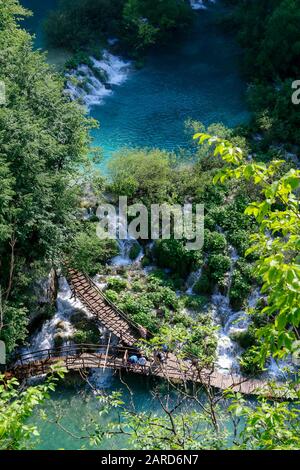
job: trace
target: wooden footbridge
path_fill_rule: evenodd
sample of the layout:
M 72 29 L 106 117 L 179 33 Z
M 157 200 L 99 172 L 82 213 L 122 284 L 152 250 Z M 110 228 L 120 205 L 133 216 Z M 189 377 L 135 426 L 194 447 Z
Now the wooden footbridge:
M 233 391 L 248 395 L 263 395 L 271 398 L 277 396 L 277 392 L 266 382 L 258 380 L 249 380 L 235 375 L 225 375 L 218 371 L 200 369 L 190 360 L 181 360 L 171 353 L 162 364 L 154 355 L 146 360 L 145 365 L 130 364 L 128 358 L 132 355 L 137 355 L 141 353 L 135 348 L 130 348 L 123 346 L 104 345 L 78 345 L 62 347 L 55 349 L 46 349 L 32 353 L 20 354 L 13 368 L 9 372 L 20 380 L 44 375 L 50 373 L 52 367 L 61 363 L 67 370 L 72 371 L 84 370 L 94 368 L 129 372 L 141 375 L 162 378 L 174 382 L 190 382 L 202 384 L 223 390 L 231 389 Z
M 107 299 L 105 295 L 90 278 L 73 269 L 69 269 L 67 278 L 74 296 L 79 299 L 86 308 L 113 334 L 119 339 L 119 346 L 113 346 L 111 342 L 106 345 L 75 345 L 17 355 L 16 361 L 8 372 L 21 379 L 47 374 L 51 371 L 51 367 L 59 363 L 63 364 L 67 370 L 75 370 L 95 368 L 129 371 L 138 374 L 163 378 L 173 381 L 190 382 L 198 383 L 224 390 L 228 389 L 248 395 L 264 395 L 270 397 L 279 396 L 268 382 L 254 379 L 250 379 L 239 376 L 224 374 L 220 371 L 199 369 L 195 360 L 183 360 L 178 358 L 173 354 L 168 354 L 164 362 L 159 362 L 155 356 L 146 359 L 145 365 L 134 365 L 129 363 L 128 358 L 132 355 L 139 356 L 140 352 L 137 348 L 137 341 L 148 338 L 152 335 L 142 327 L 134 322 L 123 312 Z
M 141 326 L 132 321 L 128 316 L 107 299 L 105 295 L 90 278 L 74 269 L 69 269 L 68 271 L 67 278 L 71 289 L 74 296 L 79 299 L 86 308 L 112 333 L 124 344 L 131 347 L 135 344 L 142 338 L 146 339 L 150 334 Z

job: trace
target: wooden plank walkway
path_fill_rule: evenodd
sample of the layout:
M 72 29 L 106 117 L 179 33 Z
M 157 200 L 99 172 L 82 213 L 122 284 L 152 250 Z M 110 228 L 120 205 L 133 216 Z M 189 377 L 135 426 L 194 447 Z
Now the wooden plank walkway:
M 46 374 L 50 372 L 53 365 L 61 363 L 69 370 L 78 371 L 76 370 L 95 368 L 103 369 L 122 370 L 142 375 L 162 378 L 174 382 L 192 382 L 207 385 L 222 390 L 230 389 L 235 392 L 239 392 L 246 395 L 262 395 L 271 398 L 281 397 L 281 393 L 276 390 L 268 382 L 255 379 L 247 379 L 241 376 L 229 375 L 225 375 L 218 371 L 214 371 L 197 369 L 190 360 L 180 360 L 174 354 L 169 354 L 165 362 L 161 363 L 153 358 L 147 360 L 145 366 L 135 365 L 128 364 L 128 355 L 137 353 L 136 349 L 123 347 L 111 347 L 109 348 L 105 345 L 83 345 L 49 350 L 39 351 L 35 353 L 20 356 L 18 362 L 9 372 L 21 380 Z
M 131 319 L 107 299 L 103 293 L 90 278 L 87 277 L 83 274 L 73 269 L 69 269 L 68 272 L 67 279 L 70 285 L 73 295 L 81 301 L 84 306 L 88 309 L 90 313 L 96 316 L 103 325 L 123 343 L 129 346 L 133 346 L 139 339 L 147 337 L 147 331 L 139 325 L 134 323 Z
M 73 269 L 69 269 L 67 277 L 74 296 L 79 299 L 88 310 L 112 333 L 120 340 L 121 345 L 117 346 L 105 345 L 83 345 L 63 346 L 57 349 L 51 349 L 20 355 L 15 364 L 7 371 L 20 379 L 47 374 L 51 371 L 51 366 L 60 362 L 69 370 L 76 370 L 94 368 L 107 368 L 115 370 L 124 370 L 139 374 L 158 377 L 173 381 L 190 382 L 198 383 L 224 390 L 229 389 L 247 395 L 262 395 L 273 398 L 283 395 L 275 389 L 266 381 L 246 378 L 241 376 L 224 374 L 219 371 L 198 369 L 193 360 L 181 360 L 173 354 L 168 354 L 165 363 L 160 363 L 154 357 L 147 360 L 145 366 L 128 364 L 128 355 L 139 353 L 135 345 L 142 338 L 148 338 L 152 335 L 142 327 L 134 322 L 125 314 L 106 298 L 104 294 L 95 284 L 92 280 L 83 274 Z

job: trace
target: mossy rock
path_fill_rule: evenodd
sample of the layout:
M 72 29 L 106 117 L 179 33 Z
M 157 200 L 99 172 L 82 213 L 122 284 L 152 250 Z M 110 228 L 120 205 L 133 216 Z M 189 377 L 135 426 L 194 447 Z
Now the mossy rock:
M 255 346 L 254 345 L 256 341 L 254 332 L 250 329 L 246 331 L 236 332 L 230 335 L 230 338 L 234 341 L 238 343 L 243 349 L 247 349 L 253 346 Z
M 141 252 L 141 248 L 139 244 L 137 243 L 135 243 L 131 248 L 129 253 L 129 257 L 132 261 L 136 259 L 140 253 Z
M 80 310 L 76 310 L 73 314 L 70 321 L 76 330 L 72 338 L 76 344 L 81 344 L 85 343 L 90 344 L 98 344 L 100 339 L 100 334 L 98 326 L 94 320 L 87 317 L 84 311 Z
M 83 310 L 77 309 L 75 309 L 70 319 L 70 321 L 75 328 L 80 328 L 80 326 L 82 323 L 87 321 L 87 317 L 85 312 Z
M 98 344 L 100 339 L 100 333 L 98 329 L 93 329 L 95 330 L 90 329 L 92 330 L 77 330 L 74 334 L 72 340 L 77 344 Z
M 64 332 L 58 331 L 60 332 L 55 333 L 53 340 L 54 340 L 54 346 L 55 348 L 59 348 L 59 347 L 63 346 L 64 342 L 65 342 L 66 338 L 63 333 Z
M 202 294 L 210 294 L 212 291 L 213 285 L 212 287 L 212 282 L 208 275 L 205 273 L 204 272 L 199 280 L 198 280 L 193 289 L 194 293 L 197 294 L 201 295 Z
M 146 256 L 144 256 L 141 262 L 143 268 L 150 266 L 151 262 L 149 258 Z

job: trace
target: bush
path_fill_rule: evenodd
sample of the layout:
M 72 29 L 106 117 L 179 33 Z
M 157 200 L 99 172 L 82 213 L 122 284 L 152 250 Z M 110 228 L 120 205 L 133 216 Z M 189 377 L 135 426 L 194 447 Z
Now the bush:
M 230 270 L 231 264 L 231 259 L 227 256 L 220 254 L 214 254 L 210 256 L 209 257 L 207 263 L 209 268 L 210 276 L 212 280 L 218 283 L 221 283 L 224 279 L 225 274 Z
M 188 274 L 197 269 L 202 263 L 202 256 L 200 252 L 187 250 L 184 246 L 183 242 L 176 240 L 173 239 L 169 240 L 164 240 L 156 242 L 154 250 L 154 255 L 156 259 L 158 267 L 164 268 L 171 269 L 173 273 L 178 275 L 183 278 L 187 278 Z
M 226 238 L 224 235 L 218 232 L 210 232 L 209 230 L 205 230 L 204 243 L 204 251 L 210 253 L 224 253 L 225 250 L 227 245 Z
M 241 332 L 237 332 L 231 335 L 231 339 L 236 342 L 244 349 L 248 349 L 253 346 L 255 345 L 256 341 L 255 333 L 252 328 L 248 328 L 248 330 L 246 331 Z
M 257 357 L 257 349 L 256 347 L 252 347 L 244 352 L 241 357 L 240 359 L 240 363 L 241 371 L 243 372 L 247 375 L 256 376 L 254 375 L 259 375 L 262 371 L 262 370 L 259 365 Z
M 212 291 L 214 286 L 212 281 L 208 274 L 204 272 L 200 278 L 195 285 L 193 289 L 193 291 L 197 294 L 210 294 Z
M 139 244 L 137 243 L 135 243 L 131 248 L 129 253 L 129 257 L 132 261 L 136 259 L 140 253 L 141 252 L 141 248 Z
M 200 325 L 193 328 L 188 341 L 184 348 L 184 351 L 187 356 L 194 356 L 200 359 L 202 366 L 207 366 L 212 365 L 215 359 L 217 344 L 217 337 L 216 337 L 214 328 L 211 324 L 209 325 Z
M 208 299 L 204 296 L 198 295 L 188 296 L 188 295 L 181 298 L 183 301 L 185 307 L 192 310 L 200 310 L 204 308 L 207 304 Z
M 75 236 L 70 245 L 68 255 L 69 253 L 69 265 L 91 276 L 93 276 L 102 271 L 103 266 L 112 258 L 120 252 L 116 241 L 114 240 L 106 239 L 102 240 L 97 237 L 96 230 L 96 224 L 86 222 L 88 223 L 82 223 L 81 230 Z
M 164 151 L 156 149 L 149 150 L 145 149 L 123 149 L 113 155 L 108 164 L 108 172 L 111 180 L 110 191 L 118 197 L 121 195 L 127 196 L 130 203 L 142 202 L 148 206 L 153 203 L 163 203 L 168 201 L 169 194 L 169 190 L 171 186 L 171 155 Z
M 124 290 L 128 287 L 127 281 L 123 279 L 117 278 L 109 278 L 107 281 L 107 289 L 110 290 L 114 291 L 118 293 L 122 292 Z
M 229 295 L 231 304 L 235 309 L 239 309 L 243 307 L 250 294 L 255 280 L 253 272 L 253 266 L 249 263 L 242 260 L 239 260 L 236 265 L 234 272 L 233 271 L 232 283 Z
M 80 345 L 81 344 L 99 344 L 99 340 L 100 336 L 99 330 L 95 331 L 83 330 L 79 330 L 75 332 L 73 336 L 73 340 L 76 344 Z
M 249 240 L 250 235 L 249 231 L 243 230 L 237 230 L 228 234 L 228 241 L 236 248 L 238 253 L 240 256 L 244 256 L 247 249 L 249 248 L 250 244 L 250 238 Z
M 186 328 L 190 328 L 193 324 L 193 320 L 190 315 L 187 314 L 183 312 L 176 312 L 173 316 L 172 320 L 173 324 L 183 326 Z
M 90 57 L 87 53 L 83 52 L 78 52 L 75 54 L 66 62 L 65 67 L 68 70 L 72 70 L 77 69 L 80 65 L 84 64 L 91 68 L 93 67 L 93 63 Z
M 177 310 L 179 305 L 179 301 L 177 296 L 175 292 L 171 289 L 168 287 L 158 287 L 155 291 L 150 293 L 146 294 L 146 297 L 151 300 L 155 308 L 159 308 L 164 305 L 165 306 L 172 309 L 173 310 Z

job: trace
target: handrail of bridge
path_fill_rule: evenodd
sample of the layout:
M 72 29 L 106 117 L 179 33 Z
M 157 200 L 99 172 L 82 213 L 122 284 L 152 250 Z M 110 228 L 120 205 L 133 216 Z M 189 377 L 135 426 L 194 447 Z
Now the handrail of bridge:
M 145 365 L 139 364 L 131 364 L 128 360 L 129 353 L 139 354 L 139 350 L 135 348 L 128 348 L 124 346 L 109 346 L 102 344 L 94 345 L 84 344 L 78 345 L 42 350 L 31 353 L 20 354 L 19 361 L 12 366 L 7 368 L 7 373 L 14 375 L 19 379 L 26 379 L 30 377 L 38 376 L 47 374 L 51 371 L 51 367 L 55 362 L 62 361 L 65 365 L 66 369 L 73 370 L 95 368 L 106 368 L 116 370 L 124 370 L 149 376 L 151 375 L 169 380 L 188 382 L 196 382 L 224 390 L 237 388 L 240 393 L 251 395 L 256 395 L 261 394 L 270 398 L 281 397 L 280 391 L 279 396 L 266 381 L 253 380 L 231 374 L 230 376 L 231 384 L 225 379 L 222 373 L 215 374 L 214 370 L 198 368 L 189 360 L 182 361 L 175 356 L 171 356 L 166 363 L 158 361 L 154 354 L 148 359 Z M 106 349 L 108 349 L 109 355 L 106 354 Z
M 107 349 L 112 353 L 125 353 L 127 350 L 129 354 L 138 354 L 138 349 L 131 347 L 109 345 L 109 349 L 107 344 L 74 344 L 72 345 L 67 345 L 55 348 L 50 348 L 38 350 L 33 352 L 19 353 L 15 356 L 15 363 L 24 364 L 25 365 L 31 362 L 38 360 L 45 360 L 54 358 L 63 357 L 74 356 L 86 353 L 93 353 L 100 354 Z
M 95 367 L 99 366 L 99 360 L 106 355 L 105 352 L 107 348 L 109 353 L 104 364 L 108 368 L 118 369 L 122 368 L 133 371 L 145 373 L 147 370 L 151 375 L 167 376 L 173 372 L 178 379 L 186 378 L 191 381 L 191 376 L 185 376 L 192 368 L 196 374 L 208 378 L 212 373 L 212 371 L 195 369 L 190 361 L 178 361 L 177 358 L 173 361 L 169 361 L 166 371 L 163 363 L 158 362 L 154 356 L 143 366 L 139 364 L 131 364 L 127 361 L 123 362 L 126 351 L 129 353 L 127 357 L 131 354 L 140 354 L 139 350 L 135 348 L 130 348 L 123 346 L 110 346 L 109 348 L 104 344 L 94 345 L 86 344 L 74 345 L 47 349 L 25 353 L 21 353 L 16 356 L 16 362 L 13 367 L 7 369 L 12 372 L 19 370 L 34 370 L 40 367 L 43 373 L 47 373 L 47 368 L 50 360 L 60 359 L 64 359 L 67 369 L 70 364 L 67 360 L 82 360 L 84 368 L 85 361 L 95 361 Z M 87 357 L 83 357 L 86 353 Z
M 98 293 L 113 310 L 117 312 L 120 317 L 132 327 L 141 335 L 141 330 L 143 330 L 147 331 L 147 336 L 152 338 L 153 334 L 153 333 L 147 329 L 140 325 L 130 318 L 129 317 L 122 309 L 114 304 L 97 285 L 87 274 L 81 273 L 76 270 L 72 270 L 79 273 L 77 274 L 83 274 L 86 279 L 89 283 L 91 287 L 95 289 Z M 68 268 L 68 272 L 70 272 L 70 268 Z

